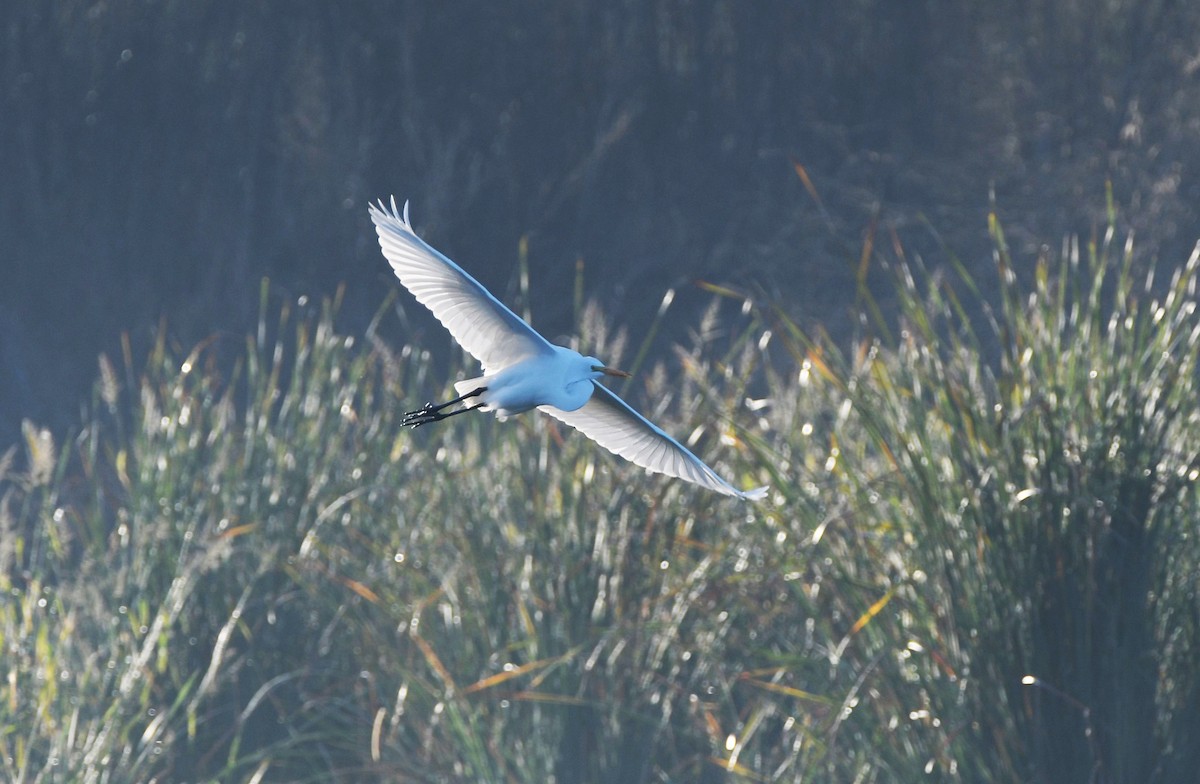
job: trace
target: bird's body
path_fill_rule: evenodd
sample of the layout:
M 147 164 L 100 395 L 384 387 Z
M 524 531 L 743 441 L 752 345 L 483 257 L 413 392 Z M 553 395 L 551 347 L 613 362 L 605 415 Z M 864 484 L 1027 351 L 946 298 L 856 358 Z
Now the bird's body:
M 594 391 L 593 381 L 606 373 L 594 369 L 602 366 L 599 360 L 557 345 L 551 345 L 551 353 L 540 353 L 526 358 L 491 375 L 455 382 L 454 387 L 462 395 L 479 388 L 486 390 L 478 396 L 480 410 L 493 411 L 501 418 L 525 412 L 542 405 L 547 405 L 566 412 L 576 411 L 588 402 Z
M 407 202 L 402 217 L 393 199 L 390 210 L 382 202 L 369 208 L 384 254 L 403 285 L 443 323 L 459 343 L 483 364 L 483 376 L 454 383 L 459 397 L 438 405 L 431 404 L 407 414 L 403 423 L 416 427 L 473 410 L 493 411 L 502 418 L 536 408 L 583 432 L 602 446 L 648 470 L 681 478 L 724 494 L 751 500 L 765 496 L 766 487 L 745 491 L 736 489 L 670 436 L 635 411 L 597 381 L 604 375 L 627 377 L 627 373 L 604 366 L 599 360 L 549 342 L 502 304 L 466 272 L 417 236 L 409 223 Z M 459 402 L 464 406 L 445 414 L 441 412 Z

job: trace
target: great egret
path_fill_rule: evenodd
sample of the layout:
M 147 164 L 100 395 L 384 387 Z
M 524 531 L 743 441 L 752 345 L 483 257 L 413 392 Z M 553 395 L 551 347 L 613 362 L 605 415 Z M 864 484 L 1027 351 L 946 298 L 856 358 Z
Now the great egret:
M 440 321 L 463 348 L 483 364 L 483 376 L 454 383 L 459 396 L 440 405 L 429 404 L 404 416 L 403 424 L 416 427 L 475 410 L 493 411 L 501 418 L 536 408 L 575 428 L 610 451 L 650 471 L 683 479 L 727 495 L 754 500 L 765 496 L 767 487 L 744 491 L 736 489 L 687 449 L 596 381 L 604 375 L 626 377 L 630 374 L 607 367 L 597 359 L 550 343 L 491 294 L 459 266 L 416 235 L 409 221 L 407 201 L 401 217 L 393 196 L 390 211 L 383 201 L 369 207 L 384 255 L 402 284 Z M 463 407 L 446 413 L 446 408 L 461 403 Z

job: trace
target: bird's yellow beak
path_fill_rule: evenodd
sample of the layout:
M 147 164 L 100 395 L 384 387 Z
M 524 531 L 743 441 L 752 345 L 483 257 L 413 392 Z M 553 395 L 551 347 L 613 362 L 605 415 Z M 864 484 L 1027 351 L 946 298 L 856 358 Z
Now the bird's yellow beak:
M 598 366 L 593 369 L 606 375 L 608 375 L 623 378 L 629 378 L 632 374 L 622 370 L 603 366 Z

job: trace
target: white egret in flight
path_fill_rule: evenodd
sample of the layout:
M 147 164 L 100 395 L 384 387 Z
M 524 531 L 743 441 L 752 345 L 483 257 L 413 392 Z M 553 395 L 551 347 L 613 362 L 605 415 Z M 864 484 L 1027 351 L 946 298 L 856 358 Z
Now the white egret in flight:
M 393 197 L 390 210 L 382 201 L 369 207 L 383 253 L 402 284 L 447 328 L 458 343 L 483 364 L 483 376 L 454 383 L 459 396 L 439 405 L 429 404 L 404 416 L 403 424 L 416 427 L 470 411 L 492 411 L 503 417 L 537 408 L 578 430 L 607 449 L 648 470 L 680 478 L 724 494 L 745 499 L 761 499 L 767 488 L 739 491 L 688 450 L 597 382 L 604 375 L 626 377 L 630 374 L 607 367 L 597 359 L 551 343 L 501 303 L 464 270 L 415 234 L 409 221 L 407 201 L 401 217 Z M 461 408 L 446 412 L 453 404 L 462 404 Z

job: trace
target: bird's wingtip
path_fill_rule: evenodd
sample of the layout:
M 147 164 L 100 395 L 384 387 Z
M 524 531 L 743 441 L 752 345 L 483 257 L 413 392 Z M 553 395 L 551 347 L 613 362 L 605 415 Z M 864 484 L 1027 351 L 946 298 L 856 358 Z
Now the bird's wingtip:
M 369 203 L 369 212 L 372 219 L 377 225 L 381 225 L 381 221 L 390 219 L 402 224 L 405 229 L 411 231 L 411 223 L 409 219 L 409 200 L 404 201 L 403 210 L 399 209 L 394 194 L 390 198 L 390 204 L 382 198 L 378 199 L 377 203 Z
M 738 496 L 746 500 L 756 501 L 765 498 L 768 491 L 768 485 L 745 491 L 738 491 Z

